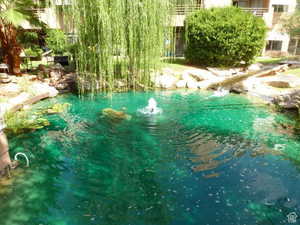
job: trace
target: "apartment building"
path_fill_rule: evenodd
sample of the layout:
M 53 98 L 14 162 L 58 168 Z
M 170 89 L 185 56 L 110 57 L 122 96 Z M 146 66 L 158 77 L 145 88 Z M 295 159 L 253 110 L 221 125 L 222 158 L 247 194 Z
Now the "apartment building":
M 178 0 L 178 4 L 172 20 L 172 25 L 174 28 L 176 37 L 175 46 L 175 52 L 176 56 L 184 56 L 184 22 L 186 15 L 198 9 L 203 8 L 234 6 L 242 8 L 241 9 L 263 18 L 268 28 L 268 30 L 265 47 L 261 55 L 277 56 L 294 55 L 300 55 L 300 38 L 294 37 L 290 37 L 284 30 L 282 24 L 282 19 L 295 11 L 297 4 L 297 0 L 195 0 L 195 4 L 187 6 L 180 4 L 180 0 Z M 42 3 L 47 0 L 34 0 L 39 2 L 41 7 L 34 9 L 42 21 L 46 23 L 50 28 L 63 30 L 67 33 L 71 33 L 70 28 L 66 27 L 62 7 L 70 4 L 72 0 L 54 0 L 55 6 L 53 7 L 48 7 Z M 27 29 L 32 29 L 29 24 L 24 24 L 23 27 Z
M 184 20 L 187 14 L 192 11 L 200 8 L 223 7 L 230 6 L 232 5 L 240 8 L 245 11 L 253 13 L 255 15 L 263 18 L 268 28 L 268 31 L 266 39 L 266 44 L 264 49 L 261 55 L 273 56 L 300 55 L 300 41 L 297 40 L 300 38 L 291 37 L 285 32 L 283 28 L 282 21 L 287 15 L 291 14 L 295 11 L 297 4 L 297 0 L 201 0 L 196 3 L 196 5 L 189 7 L 184 11 L 181 5 L 176 11 L 176 15 L 173 16 L 173 25 L 176 31 L 176 56 L 183 56 L 184 48 L 184 42 L 182 32 L 183 32 Z
M 35 4 L 36 3 L 37 7 L 33 9 L 30 9 L 35 13 L 36 13 L 40 20 L 46 24 L 47 24 L 49 28 L 54 29 L 61 29 L 65 31 L 66 33 L 70 32 L 68 27 L 66 27 L 66 23 L 64 22 L 65 16 L 63 12 L 62 7 L 66 6 L 71 4 L 71 0 L 52 0 L 52 5 L 48 4 L 48 0 L 34 0 Z M 30 24 L 25 22 L 22 26 L 25 29 L 31 30 L 36 28 L 31 26 Z

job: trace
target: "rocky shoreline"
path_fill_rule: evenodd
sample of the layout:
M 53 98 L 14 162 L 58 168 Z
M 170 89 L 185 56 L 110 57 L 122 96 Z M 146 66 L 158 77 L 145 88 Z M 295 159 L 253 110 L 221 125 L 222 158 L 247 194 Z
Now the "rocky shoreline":
M 41 65 L 39 66 L 37 75 L 33 75 L 25 74 L 21 76 L 14 76 L 10 75 L 0 74 L 0 104 L 2 111 L 16 111 L 27 105 L 29 105 L 39 101 L 40 100 L 51 97 L 56 97 L 58 94 L 72 91 L 76 89 L 76 77 L 74 73 L 70 73 L 66 74 L 63 67 L 58 64 L 48 68 Z
M 152 74 L 152 78 L 155 88 L 168 90 L 177 89 L 190 89 L 195 91 L 208 90 L 215 90 L 221 88 L 236 93 L 243 93 L 260 98 L 268 103 L 276 104 L 283 108 L 288 109 L 298 108 L 298 104 L 300 97 L 300 77 L 292 74 L 281 74 L 288 69 L 289 64 L 265 66 L 261 64 L 254 64 L 247 68 L 224 69 L 212 68 L 191 68 L 179 72 L 169 68 L 164 68 L 158 72 Z M 29 105 L 49 97 L 55 97 L 59 94 L 69 92 L 76 90 L 76 77 L 75 73 L 66 73 L 64 68 L 58 64 L 48 68 L 42 65 L 38 67 L 37 75 L 24 75 L 20 77 L 12 76 L 5 76 L 5 74 L 0 74 L 0 104 L 2 111 L 16 111 L 27 105 Z
M 6 113 L 13 113 L 18 111 L 42 100 L 48 98 L 55 98 L 58 94 L 72 91 L 76 88 L 75 74 L 72 73 L 66 74 L 63 67 L 59 65 L 55 65 L 49 68 L 39 66 L 39 72 L 35 75 L 24 74 L 21 76 L 16 76 L 8 75 L 4 73 L 0 73 L 0 119 L 3 118 Z M 7 175 L 11 162 L 8 152 L 8 146 L 6 137 L 3 131 L 4 127 L 3 121 L 0 121 L 0 159 L 0 176 Z
M 169 68 L 165 68 L 159 73 L 155 74 L 152 80 L 154 83 L 156 88 L 167 89 L 179 89 L 204 90 L 209 90 L 224 89 L 236 93 L 242 93 L 248 95 L 257 97 L 269 104 L 274 104 L 286 109 L 298 109 L 300 94 L 300 77 L 292 74 L 283 74 L 283 72 L 287 71 L 292 64 L 287 63 L 280 65 L 272 65 L 264 66 L 261 64 L 254 64 L 247 68 L 242 68 L 223 70 L 216 68 L 197 69 L 197 68 L 185 70 L 179 73 Z

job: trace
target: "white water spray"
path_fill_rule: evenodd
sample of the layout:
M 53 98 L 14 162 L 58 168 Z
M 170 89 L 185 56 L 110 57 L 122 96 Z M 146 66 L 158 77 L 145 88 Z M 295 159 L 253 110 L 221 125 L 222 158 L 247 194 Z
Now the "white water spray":
M 148 105 L 144 108 L 139 110 L 139 112 L 143 113 L 144 114 L 148 114 L 153 115 L 157 114 L 162 113 L 162 108 L 161 110 L 158 106 L 157 108 L 157 103 L 155 99 L 154 98 L 150 98 L 148 102 Z
M 19 155 L 24 157 L 26 160 L 26 167 L 29 167 L 29 160 L 25 153 L 17 153 L 14 158 L 15 162 L 16 160 L 17 162 L 18 158 Z

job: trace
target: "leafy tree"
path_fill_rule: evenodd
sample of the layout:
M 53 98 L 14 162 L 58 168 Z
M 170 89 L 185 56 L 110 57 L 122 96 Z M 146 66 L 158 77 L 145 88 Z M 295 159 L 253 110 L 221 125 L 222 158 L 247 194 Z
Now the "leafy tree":
M 226 8 L 222 8 L 202 9 L 188 16 L 186 22 L 187 42 L 186 57 L 189 62 L 200 65 L 219 66 L 239 66 L 242 61 L 249 65 L 256 56 L 261 52 L 265 42 L 266 26 L 262 18 L 257 17 L 250 13 L 244 12 L 240 9 L 236 7 L 228 7 Z
M 39 36 L 37 32 L 28 31 L 24 30 L 25 31 L 21 32 L 20 33 L 18 36 L 18 42 L 21 43 L 24 48 L 29 48 L 33 46 L 31 45 L 35 45 L 39 46 Z
M 26 56 L 36 57 L 40 57 L 42 55 L 43 51 L 41 47 L 39 35 L 37 32 L 33 32 L 24 30 L 25 31 L 20 31 L 20 33 L 18 36 L 18 42 L 21 43 L 22 47 L 24 48 L 24 52 Z
M 284 27 L 290 35 L 295 36 L 299 36 L 300 34 L 300 0 L 297 0 L 297 4 L 298 4 L 296 9 L 294 13 L 286 18 L 283 19 Z
M 68 45 L 67 37 L 63 31 L 58 29 L 49 29 L 47 30 L 46 41 L 46 46 L 51 49 L 52 49 L 55 54 L 61 54 L 67 51 L 69 46 Z
M 21 44 L 18 40 L 18 36 L 22 27 L 21 25 L 25 22 L 37 27 L 45 25 L 38 19 L 38 17 L 31 9 L 37 6 L 35 4 L 32 0 L 0 0 L 0 39 L 3 55 L 3 59 L 4 63 L 8 64 L 10 73 L 15 74 L 20 74 L 20 67 L 21 61 L 20 54 L 22 50 Z

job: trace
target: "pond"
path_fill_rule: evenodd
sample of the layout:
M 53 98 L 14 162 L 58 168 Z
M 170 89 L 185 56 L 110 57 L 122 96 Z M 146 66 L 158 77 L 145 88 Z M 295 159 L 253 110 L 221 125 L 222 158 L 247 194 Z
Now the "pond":
M 274 113 L 269 109 L 242 96 L 230 94 L 223 97 L 211 97 L 212 93 L 166 92 L 150 92 L 134 93 L 130 92 L 111 95 L 98 95 L 93 98 L 80 98 L 74 95 L 68 95 L 39 103 L 38 106 L 47 105 L 59 102 L 71 104 L 69 110 L 63 114 L 47 116 L 51 123 L 50 127 L 10 138 L 11 155 L 22 151 L 30 157 L 30 168 L 21 167 L 14 171 L 14 179 L 2 181 L 0 185 L 0 225 L 237 225 L 300 224 L 300 138 L 287 128 L 286 124 L 293 124 L 292 119 L 285 115 Z M 146 115 L 139 112 L 153 96 L 163 113 L 155 115 Z M 122 120 L 113 120 L 103 116 L 101 112 L 106 108 L 125 111 L 129 118 Z

